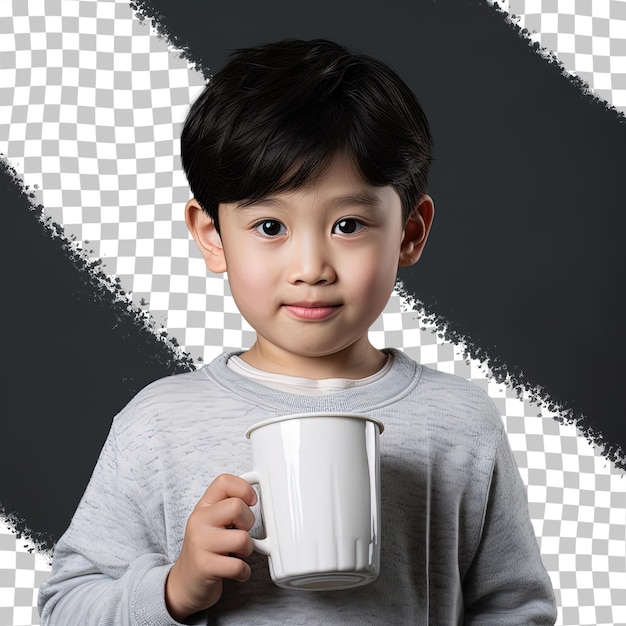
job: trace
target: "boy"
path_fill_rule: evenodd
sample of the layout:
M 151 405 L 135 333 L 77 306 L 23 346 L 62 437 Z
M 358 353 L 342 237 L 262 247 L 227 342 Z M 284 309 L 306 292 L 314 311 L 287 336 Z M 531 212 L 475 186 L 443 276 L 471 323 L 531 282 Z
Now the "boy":
M 368 341 L 368 328 L 381 313 L 394 287 L 397 265 L 411 265 L 420 258 L 433 220 L 433 202 L 425 192 L 432 149 L 428 123 L 414 95 L 394 72 L 378 61 L 323 40 L 287 41 L 236 52 L 191 107 L 181 138 L 183 164 L 194 196 L 186 206 L 186 222 L 211 272 L 226 272 L 238 308 L 258 334 L 249 351 L 223 355 L 201 370 L 157 381 L 138 394 L 115 420 L 87 490 L 72 523 L 56 547 L 52 576 L 40 589 L 42 624 L 363 624 L 552 624 L 555 620 L 554 598 L 528 515 L 525 494 L 499 415 L 485 394 L 464 380 L 424 368 L 396 350 L 378 351 Z M 276 415 L 326 410 L 372 415 L 386 425 L 381 441 L 382 543 L 380 578 L 368 586 L 347 591 L 307 592 L 279 589 L 270 581 L 266 559 L 251 552 L 256 492 L 237 475 L 251 469 L 249 445 L 242 434 L 251 424 Z

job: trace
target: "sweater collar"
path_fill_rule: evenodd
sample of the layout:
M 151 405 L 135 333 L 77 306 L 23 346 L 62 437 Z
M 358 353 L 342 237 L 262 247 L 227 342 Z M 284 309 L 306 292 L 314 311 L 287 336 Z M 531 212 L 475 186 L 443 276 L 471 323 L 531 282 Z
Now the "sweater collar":
M 305 396 L 285 391 L 279 391 L 235 373 L 227 365 L 228 360 L 233 354 L 240 355 L 243 351 L 223 353 L 201 370 L 218 384 L 228 389 L 230 393 L 252 401 L 257 405 L 272 414 L 280 415 L 284 414 L 316 411 L 325 412 L 330 411 L 360 413 L 369 413 L 397 401 L 411 391 L 420 381 L 422 370 L 421 366 L 397 349 L 387 349 L 383 351 L 391 355 L 393 360 L 391 368 L 383 377 L 369 384 L 318 396 Z

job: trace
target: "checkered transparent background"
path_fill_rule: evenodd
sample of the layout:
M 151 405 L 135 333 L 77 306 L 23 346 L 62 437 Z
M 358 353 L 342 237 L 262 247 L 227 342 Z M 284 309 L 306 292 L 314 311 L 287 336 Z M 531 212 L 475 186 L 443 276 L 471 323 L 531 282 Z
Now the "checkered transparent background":
M 46 214 L 61 225 L 88 257 L 100 258 L 111 281 L 117 278 L 136 306 L 145 310 L 154 330 L 162 328 L 199 362 L 209 360 L 225 349 L 252 345 L 253 332 L 238 313 L 224 277 L 209 275 L 186 231 L 182 210 L 189 193 L 179 162 L 177 140 L 187 106 L 203 85 L 202 77 L 121 0 L 0 0 L 0 151 L 37 191 Z M 427 321 L 412 301 L 397 291 L 370 332 L 374 345 L 399 347 L 424 364 L 468 378 L 486 389 L 499 407 L 528 492 L 530 513 L 559 604 L 559 624 L 626 624 L 626 482 L 624 476 L 570 424 L 561 424 L 549 410 L 525 396 L 519 397 L 511 385 L 496 383 L 482 364 L 464 359 L 464 347 L 444 341 L 440 330 Z M 512 13 L 511 22 L 525 28 L 544 48 L 543 54 L 556 56 L 566 72 L 578 74 L 598 96 L 626 113 L 626 0 L 590 0 L 513 0 L 493 3 Z M 0 626 L 37 624 L 36 590 L 49 570 L 49 557 L 16 538 L 8 523 L 0 523 Z
M 626 0 L 492 0 L 491 3 L 508 12 L 512 22 L 525 29 L 530 40 L 539 44 L 544 55 L 559 62 L 565 73 L 577 76 L 588 85 L 590 91 L 622 112 L 626 112 Z

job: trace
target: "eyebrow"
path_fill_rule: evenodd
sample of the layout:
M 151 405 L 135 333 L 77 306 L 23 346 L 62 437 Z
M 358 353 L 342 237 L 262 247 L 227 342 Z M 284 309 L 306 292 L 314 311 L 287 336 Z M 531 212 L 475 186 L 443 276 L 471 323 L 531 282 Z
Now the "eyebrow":
M 338 208 L 357 205 L 375 208 L 380 204 L 380 199 L 374 194 L 366 192 L 357 192 L 338 196 L 330 200 L 329 205 L 334 208 Z M 280 198 L 272 196 L 268 196 L 257 199 L 252 199 L 242 200 L 234 203 L 234 209 L 245 209 L 255 205 L 274 206 L 284 206 L 285 204 Z
M 339 208 L 344 206 L 361 205 L 367 207 L 377 207 L 380 203 L 380 199 L 374 194 L 365 192 L 363 193 L 350 194 L 343 196 L 338 196 L 331 201 L 331 205 Z

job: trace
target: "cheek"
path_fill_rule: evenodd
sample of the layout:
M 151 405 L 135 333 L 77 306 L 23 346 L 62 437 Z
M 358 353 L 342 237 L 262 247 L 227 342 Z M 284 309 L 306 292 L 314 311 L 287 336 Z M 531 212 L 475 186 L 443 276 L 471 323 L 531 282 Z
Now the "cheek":
M 228 264 L 227 272 L 231 291 L 238 305 L 245 303 L 258 301 L 258 297 L 260 293 L 267 293 L 269 279 L 267 271 L 262 270 L 263 265 L 253 260 L 248 260 L 238 257 L 237 260 Z
M 356 297 L 378 302 L 387 299 L 393 289 L 396 280 L 397 264 L 392 262 L 388 257 L 377 255 L 373 255 L 362 258 L 360 263 L 356 263 L 352 266 L 350 274 L 350 281 L 354 286 Z

